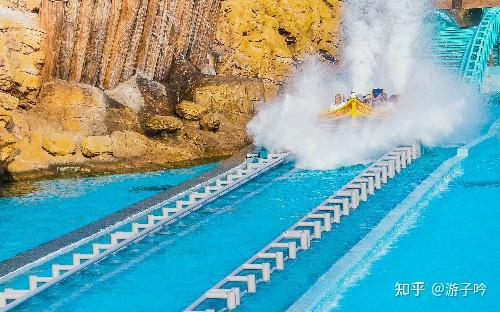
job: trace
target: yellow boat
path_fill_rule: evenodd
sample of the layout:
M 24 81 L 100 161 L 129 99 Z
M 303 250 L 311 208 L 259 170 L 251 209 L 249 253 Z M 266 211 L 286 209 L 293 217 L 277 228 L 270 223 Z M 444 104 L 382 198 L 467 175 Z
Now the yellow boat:
M 334 109 L 329 109 L 323 110 L 320 114 L 321 117 L 328 118 L 339 119 L 351 117 L 352 119 L 369 117 L 374 114 L 374 109 L 370 106 L 361 102 L 356 98 L 350 98 L 347 102 L 343 104 L 339 107 Z

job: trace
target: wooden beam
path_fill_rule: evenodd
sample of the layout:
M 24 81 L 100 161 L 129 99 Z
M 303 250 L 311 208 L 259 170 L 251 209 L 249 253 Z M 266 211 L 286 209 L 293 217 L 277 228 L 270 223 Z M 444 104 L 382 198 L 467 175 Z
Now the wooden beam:
M 452 0 L 435 0 L 434 2 L 434 6 L 441 9 L 452 9 L 453 7 L 453 5 Z
M 462 8 L 465 9 L 479 8 L 500 6 L 500 0 L 463 0 Z
M 442 9 L 469 9 L 478 8 L 491 7 L 500 6 L 500 0 L 434 0 L 435 7 Z

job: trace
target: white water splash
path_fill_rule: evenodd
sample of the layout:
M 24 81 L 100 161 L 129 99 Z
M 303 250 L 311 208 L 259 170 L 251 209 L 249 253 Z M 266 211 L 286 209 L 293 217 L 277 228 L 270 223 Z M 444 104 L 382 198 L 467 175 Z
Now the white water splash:
M 421 59 L 421 46 L 426 46 L 425 31 L 423 24 L 426 2 L 409 0 L 350 0 L 345 11 L 345 38 L 344 60 L 340 75 L 314 58 L 304 64 L 294 76 L 294 82 L 280 99 L 260 110 L 249 126 L 249 132 L 253 134 L 255 143 L 274 150 L 284 150 L 292 152 L 296 157 L 298 166 L 313 169 L 328 169 L 340 166 L 365 162 L 378 156 L 395 145 L 418 141 L 430 146 L 447 145 L 466 140 L 476 134 L 476 129 L 481 116 L 477 95 L 466 85 L 458 81 L 455 76 Z M 352 88 L 358 91 L 370 90 L 374 87 L 383 87 L 390 92 L 400 92 L 401 98 L 394 110 L 382 119 L 332 124 L 339 129 L 333 130 L 320 125 L 318 116 L 321 110 L 327 108 L 332 101 L 335 93 L 349 94 Z

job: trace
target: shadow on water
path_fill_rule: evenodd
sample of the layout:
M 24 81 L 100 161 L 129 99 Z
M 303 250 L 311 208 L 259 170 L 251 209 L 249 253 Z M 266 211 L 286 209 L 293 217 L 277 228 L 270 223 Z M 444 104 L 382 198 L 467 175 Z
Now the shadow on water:
M 30 181 L 16 181 L 18 182 L 13 182 L 2 184 L 0 184 L 0 197 L 12 197 L 28 195 L 36 192 L 40 190 L 40 186 L 36 182 Z
M 14 181 L 12 177 L 2 169 L 4 164 L 0 164 L 0 198 L 5 197 L 13 197 L 29 195 L 38 192 L 43 188 L 39 182 L 58 180 L 72 180 L 76 181 L 88 178 L 113 177 L 139 174 L 152 174 L 166 172 L 173 170 L 189 170 L 193 168 L 217 163 L 227 157 L 209 157 L 207 158 L 181 162 L 162 166 L 151 165 L 150 167 L 121 167 L 118 163 L 115 168 L 105 167 L 100 169 L 97 165 L 92 172 L 82 171 L 59 171 L 55 169 L 55 173 L 52 171 L 42 172 L 38 175 L 30 176 L 25 180 Z M 154 192 L 159 192 L 167 190 L 173 187 L 173 185 L 157 185 L 149 187 L 138 187 L 130 189 L 131 193 Z

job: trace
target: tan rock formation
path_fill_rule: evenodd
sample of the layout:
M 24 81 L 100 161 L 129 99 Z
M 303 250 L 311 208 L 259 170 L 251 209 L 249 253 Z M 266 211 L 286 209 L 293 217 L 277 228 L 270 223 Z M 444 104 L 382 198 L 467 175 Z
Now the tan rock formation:
M 151 144 L 150 140 L 145 136 L 136 132 L 130 131 L 117 131 L 112 133 L 110 137 L 111 137 L 113 149 L 113 155 L 118 158 L 124 159 L 128 159 L 140 157 L 144 156 L 147 152 L 148 148 Z
M 153 165 L 162 167 L 172 165 L 181 162 L 191 161 L 198 156 L 194 154 L 185 146 L 173 146 L 167 142 L 155 140 L 149 138 L 139 133 L 128 131 L 124 131 L 122 132 L 115 132 L 111 134 L 111 137 L 113 145 L 113 155 L 118 158 L 122 159 L 139 167 L 144 167 L 146 164 L 150 166 Z
M 215 33 L 213 29 L 216 23 L 221 0 L 154 0 L 148 1 L 128 0 L 106 1 L 100 0 L 94 1 L 68 0 L 62 6 L 60 1 L 43 0 L 41 11 L 41 18 L 45 27 L 48 31 L 48 40 L 52 46 L 48 54 L 44 70 L 44 79 L 68 79 L 110 89 L 127 80 L 137 72 L 152 80 L 164 81 L 167 75 L 174 57 L 186 59 L 199 66 L 207 62 L 207 55 Z
M 35 11 L 39 9 L 41 4 L 41 0 L 0 0 L 0 6 L 8 8 L 14 9 L 31 12 Z
M 127 107 L 119 105 L 116 105 L 116 103 L 108 103 L 106 112 L 105 125 L 109 132 L 120 131 L 125 131 L 129 130 L 139 132 L 143 131 L 140 124 L 139 116 L 131 109 Z
M 3 130 L 1 131 L 0 132 L 0 164 L 2 167 L 8 162 L 12 160 L 17 150 L 14 144 L 18 141 L 17 139 L 13 134 L 8 132 L 4 130 Z M 0 172 L 4 170 L 0 169 Z
M 327 59 L 332 60 L 338 56 L 340 15 L 340 0 L 227 0 L 222 3 L 221 13 L 215 42 L 217 46 L 215 49 L 220 58 L 217 68 L 218 75 L 234 75 L 242 77 L 257 77 L 263 79 L 266 87 L 267 98 L 273 97 L 296 64 L 312 53 L 319 53 Z
M 170 115 L 174 114 L 174 106 L 171 97 L 166 88 L 163 84 L 139 76 L 135 76 L 127 81 L 118 85 L 115 89 L 105 91 L 106 94 L 113 100 L 133 110 L 138 116 L 140 123 L 144 123 L 150 117 L 154 115 Z
M 274 95 L 296 65 L 310 53 L 319 53 L 326 59 L 332 60 L 337 57 L 339 0 L 159 0 L 141 1 L 135 0 L 97 1 L 0 0 L 0 163 L 15 180 L 71 172 L 106 172 L 169 167 L 210 158 L 229 156 L 251 141 L 246 132 L 246 126 L 258 106 Z M 151 132 L 173 134 L 148 137 Z M 204 77 L 203 73 L 218 76 Z M 211 44 L 216 36 L 216 46 Z
M 0 163 L 4 164 L 12 160 L 15 155 L 16 150 L 15 146 L 11 145 L 9 145 L 2 148 L 0 148 Z
M 109 98 L 99 89 L 90 86 L 72 82 L 54 81 L 44 84 L 37 104 L 28 112 L 19 113 L 15 110 L 3 110 L 12 115 L 12 126 L 7 129 L 0 129 L 0 154 L 2 163 L 8 163 L 5 167 L 8 174 L 15 179 L 21 179 L 70 173 L 119 172 L 133 170 L 171 167 L 207 159 L 229 156 L 250 142 L 245 129 L 257 106 L 264 97 L 264 88 L 260 81 L 253 79 L 232 79 L 214 77 L 202 79 L 193 83 L 192 97 L 197 102 L 187 102 L 181 105 L 179 110 L 187 119 L 182 119 L 172 116 L 157 116 L 157 122 L 149 128 L 176 131 L 174 135 L 161 136 L 150 138 L 139 132 L 139 118 L 142 113 L 146 116 L 152 112 L 144 112 L 142 108 L 138 115 L 131 109 Z M 153 103 L 155 97 L 142 91 L 145 101 Z M 192 120 L 198 116 L 202 120 Z
M 231 77 L 213 77 L 209 78 L 204 78 L 198 81 L 193 92 L 193 96 L 195 103 L 205 108 L 209 111 L 221 114 L 233 122 L 243 126 L 250 120 L 259 105 L 263 104 L 265 100 L 265 92 L 263 83 L 259 79 L 255 79 Z
M 54 133 L 43 136 L 42 141 L 42 146 L 46 151 L 52 155 L 57 156 L 64 156 L 68 154 L 74 154 L 76 149 L 76 145 L 75 138 L 70 134 L 59 134 Z
M 7 128 L 11 125 L 12 121 L 12 117 L 10 112 L 6 110 L 0 108 L 0 127 L 3 128 Z
M 102 91 L 92 86 L 59 80 L 54 80 L 43 85 L 39 98 L 39 102 L 33 110 L 33 114 L 44 118 L 48 123 L 46 126 L 51 128 L 53 132 L 68 132 L 79 133 L 83 135 L 100 135 L 108 133 L 105 125 L 107 101 L 105 96 Z
M 143 107 L 145 103 L 145 101 L 137 83 L 137 77 L 133 77 L 127 81 L 120 84 L 115 88 L 111 90 L 106 90 L 105 93 L 107 95 L 112 99 L 116 101 L 121 104 L 126 106 L 133 110 L 135 113 L 139 113 Z
M 14 147 L 16 148 L 17 154 L 13 160 L 7 164 L 6 168 L 9 173 L 14 176 L 18 174 L 21 174 L 38 170 L 43 170 L 49 167 L 51 159 L 54 157 L 45 151 L 42 147 L 43 133 L 35 131 L 28 137 L 23 138 L 15 143 Z
M 16 143 L 18 140 L 13 134 L 3 131 L 2 130 L 0 137 L 0 148 L 2 147 Z
M 93 136 L 85 137 L 82 141 L 81 146 L 83 155 L 90 158 L 102 155 L 109 155 L 113 154 L 113 146 L 112 141 L 110 136 L 106 135 L 107 136 Z
M 163 132 L 170 133 L 174 133 L 182 129 L 183 124 L 180 119 L 173 116 L 152 115 L 146 122 L 144 126 L 147 130 L 153 134 L 158 134 Z
M 199 105 L 193 102 L 187 101 L 182 101 L 181 103 L 177 105 L 176 110 L 177 115 L 186 120 L 194 121 L 199 120 L 200 120 L 207 110 L 207 107 Z
M 44 43 L 45 33 L 39 25 L 38 16 L 35 14 L 7 8 L 1 8 L 0 13 L 0 92 L 5 92 L 15 96 L 21 100 L 20 104 L 24 106 L 29 106 L 33 104 L 41 84 L 41 68 L 43 64 L 44 54 L 42 46 Z M 33 3 L 24 3 L 31 7 Z M 15 3 L 11 3 L 13 7 Z
M 215 132 L 219 130 L 221 124 L 220 117 L 217 113 L 209 113 L 202 117 L 199 123 L 202 130 L 213 131 Z
M 19 104 L 19 99 L 11 95 L 4 92 L 0 92 L 0 107 L 4 109 L 5 110 L 11 111 L 17 108 Z

